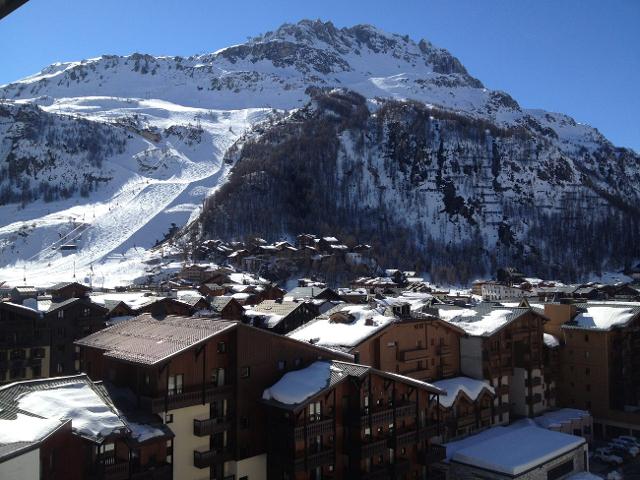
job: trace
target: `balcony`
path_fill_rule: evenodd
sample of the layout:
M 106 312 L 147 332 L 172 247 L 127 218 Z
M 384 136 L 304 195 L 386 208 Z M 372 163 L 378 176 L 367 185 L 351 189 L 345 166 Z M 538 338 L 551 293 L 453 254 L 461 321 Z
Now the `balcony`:
M 194 466 L 198 468 L 207 468 L 217 464 L 221 464 L 232 459 L 232 451 L 228 448 L 209 449 L 205 447 L 205 448 L 194 451 Z
M 419 460 L 422 465 L 428 466 L 441 461 L 446 458 L 446 449 L 444 446 L 437 444 L 431 444 L 426 450 L 419 453 Z
M 386 452 L 388 448 L 388 440 L 385 438 L 381 439 L 378 439 L 370 443 L 362 445 L 361 451 L 364 458 L 368 457 L 372 457 Z
M 208 436 L 227 430 L 231 427 L 232 416 L 224 416 L 222 417 L 199 419 L 194 419 L 194 430 L 193 432 L 195 436 Z
M 413 402 L 408 404 L 403 405 L 395 407 L 395 412 L 396 418 L 409 417 L 417 417 L 416 410 L 416 406 Z
M 427 440 L 433 437 L 438 436 L 438 424 L 430 424 L 432 425 L 427 425 L 427 426 L 418 430 L 418 441 Z
M 438 345 L 437 350 L 437 354 L 440 355 L 445 356 L 451 354 L 451 347 L 448 345 L 447 345 L 441 344 L 443 345 Z
M 397 352 L 397 360 L 402 362 L 419 360 L 428 357 L 428 350 L 425 348 L 417 348 L 415 349 L 403 350 Z
M 315 437 L 321 435 L 334 433 L 334 418 L 327 418 L 327 419 L 319 421 L 312 422 L 305 426 L 296 427 L 295 432 L 295 439 L 300 440 L 304 438 L 306 427 L 306 433 L 307 437 Z
M 525 380 L 525 386 L 529 387 L 530 386 L 538 386 L 542 384 L 542 380 L 541 377 L 534 377 L 533 379 L 529 379 Z
M 542 397 L 541 394 L 537 393 L 533 395 L 531 395 L 526 397 L 526 403 L 530 404 L 533 403 L 539 403 L 542 401 Z
M 125 461 L 126 462 L 119 462 L 107 465 L 104 465 L 104 472 L 103 476 L 104 480 L 125 480 L 129 478 L 129 463 Z
M 452 423 L 454 423 L 457 427 L 458 428 L 463 428 L 475 425 L 476 423 L 476 419 L 475 415 L 471 414 L 473 415 L 467 415 L 455 418 Z
M 414 429 L 410 429 L 402 432 L 398 432 L 391 438 L 389 442 L 389 446 L 393 448 L 399 448 L 403 447 L 417 443 L 417 431 Z
M 209 402 L 231 396 L 234 388 L 230 385 L 222 386 L 208 385 L 203 393 L 203 388 L 192 388 L 176 394 L 164 396 L 150 397 L 140 397 L 141 407 L 152 413 L 157 413 L 165 411 L 187 407 Z
M 510 385 L 501 385 L 497 387 L 495 387 L 495 392 L 497 396 L 499 396 L 509 394 L 510 389 L 509 386 Z
M 335 463 L 335 456 L 333 448 L 329 448 L 313 454 L 309 454 L 305 457 L 297 458 L 295 461 L 295 471 L 307 471 L 327 465 L 331 465 Z
M 141 466 L 142 470 L 131 474 L 131 480 L 171 480 L 172 477 L 173 467 L 171 464 L 160 464 L 162 465 L 146 466 L 142 467 Z

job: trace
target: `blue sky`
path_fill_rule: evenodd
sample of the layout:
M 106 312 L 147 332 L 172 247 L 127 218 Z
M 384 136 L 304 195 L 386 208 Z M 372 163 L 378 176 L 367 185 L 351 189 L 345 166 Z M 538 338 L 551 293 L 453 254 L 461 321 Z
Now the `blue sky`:
M 339 27 L 368 22 L 387 31 L 410 35 L 414 39 L 425 38 L 449 50 L 461 60 L 468 70 L 488 87 L 507 91 L 524 106 L 563 112 L 597 128 L 616 144 L 640 150 L 640 0 L 401 0 L 389 1 L 367 0 L 296 0 L 229 1 L 209 0 L 32 0 L 0 22 L 0 85 L 28 75 L 55 61 L 75 60 L 107 54 L 128 54 L 136 51 L 160 55 L 187 55 L 211 51 L 244 41 L 248 37 L 303 18 L 330 20 Z

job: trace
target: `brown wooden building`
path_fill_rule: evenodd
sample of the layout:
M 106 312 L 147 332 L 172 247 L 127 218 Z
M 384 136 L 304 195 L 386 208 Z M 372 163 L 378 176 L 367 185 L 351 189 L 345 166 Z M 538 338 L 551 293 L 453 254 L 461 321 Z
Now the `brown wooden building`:
M 265 403 L 269 406 L 269 432 L 278 440 L 268 444 L 268 478 L 300 480 L 331 478 L 340 479 L 429 478 L 430 465 L 444 458 L 444 447 L 434 444 L 431 439 L 439 434 L 437 415 L 437 396 L 443 392 L 427 383 L 377 370 L 370 367 L 337 361 L 315 363 L 304 369 L 286 374 L 283 378 L 264 392 Z
M 593 415 L 594 434 L 598 437 L 625 434 L 640 434 L 640 357 L 638 353 L 640 346 L 640 304 L 619 302 L 589 302 L 585 303 L 546 305 L 545 312 L 550 319 L 547 329 L 551 333 L 555 333 L 560 340 L 559 357 L 560 370 L 558 385 L 558 403 L 563 406 L 589 410 Z
M 173 454 L 174 472 L 180 472 L 179 479 L 221 478 L 229 476 L 263 478 L 266 472 L 267 418 L 260 402 L 263 390 L 274 383 L 288 370 L 302 367 L 320 358 L 352 358 L 347 355 L 287 338 L 237 322 L 200 318 L 168 316 L 161 320 L 146 314 L 129 321 L 120 323 L 78 341 L 84 369 L 92 379 L 104 379 L 110 383 L 130 390 L 142 409 L 160 415 L 175 434 Z

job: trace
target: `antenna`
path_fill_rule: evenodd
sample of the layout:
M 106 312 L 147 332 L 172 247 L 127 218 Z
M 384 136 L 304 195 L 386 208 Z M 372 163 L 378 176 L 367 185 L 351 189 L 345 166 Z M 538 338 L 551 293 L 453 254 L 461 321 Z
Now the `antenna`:
M 26 265 L 23 265 L 23 281 L 26 286 Z
M 73 266 L 73 277 L 75 280 L 76 276 L 76 263 L 74 259 Z

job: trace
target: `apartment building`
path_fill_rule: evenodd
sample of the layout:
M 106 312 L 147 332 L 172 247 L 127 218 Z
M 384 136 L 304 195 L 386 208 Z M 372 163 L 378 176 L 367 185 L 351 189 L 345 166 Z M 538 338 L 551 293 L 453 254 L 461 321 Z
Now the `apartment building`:
M 318 361 L 303 369 L 288 373 L 263 392 L 264 403 L 268 406 L 269 430 L 273 441 L 268 444 L 268 478 L 300 480 L 332 478 L 338 479 L 429 478 L 431 466 L 444 458 L 444 449 L 431 441 L 439 433 L 437 397 L 444 392 L 430 384 L 365 366 L 339 361 Z
M 546 320 L 545 316 L 538 311 L 529 307 L 504 307 L 493 304 L 481 304 L 475 307 L 463 307 L 447 306 L 439 307 L 438 313 L 442 319 L 464 330 L 466 334 L 460 341 L 461 360 L 461 373 L 472 378 L 487 380 L 495 390 L 494 411 L 494 424 L 508 423 L 512 416 L 533 416 L 548 408 L 543 389 L 543 325 Z
M 234 321 L 172 316 L 156 319 L 148 314 L 120 323 L 75 342 L 80 348 L 83 368 L 92 379 L 104 379 L 105 383 L 128 391 L 145 412 L 159 415 L 175 435 L 172 446 L 172 462 L 174 477 L 187 480 L 234 478 L 266 479 L 268 435 L 267 417 L 260 401 L 264 389 L 273 384 L 288 370 L 302 368 L 319 359 L 352 359 L 350 355 L 300 342 Z
M 294 339 L 348 352 L 354 356 L 360 364 L 426 381 L 455 376 L 460 373 L 460 338 L 466 333 L 460 328 L 436 317 L 417 312 L 411 312 L 408 304 L 394 306 L 397 310 L 379 306 L 342 304 L 335 307 L 289 334 Z
M 594 434 L 599 437 L 633 433 L 640 434 L 640 358 L 637 351 L 640 346 L 640 304 L 619 302 L 590 302 L 582 303 L 546 305 L 545 313 L 551 319 L 545 327 L 550 334 L 555 334 L 560 341 L 559 353 L 560 377 L 558 384 L 558 403 L 563 406 L 587 410 L 593 414 Z
M 49 370 L 51 358 L 51 351 L 49 339 L 49 321 L 33 309 L 9 302 L 0 302 L 0 384 L 15 381 L 45 377 L 49 376 Z

